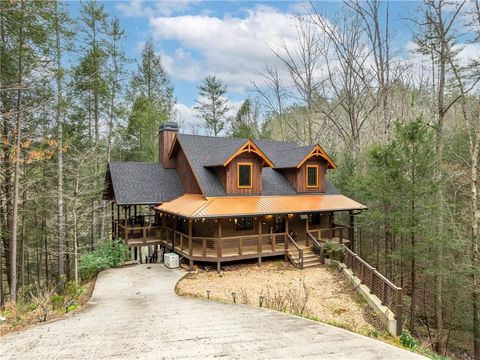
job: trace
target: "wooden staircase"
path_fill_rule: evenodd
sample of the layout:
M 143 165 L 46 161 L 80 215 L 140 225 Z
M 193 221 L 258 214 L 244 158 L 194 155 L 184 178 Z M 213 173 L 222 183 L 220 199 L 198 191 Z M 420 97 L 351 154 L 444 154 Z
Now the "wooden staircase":
M 318 266 L 321 264 L 319 256 L 315 254 L 312 247 L 308 247 L 310 248 L 304 248 L 303 251 L 303 268 L 308 268 Z M 302 268 L 299 253 L 297 252 L 288 251 L 288 257 L 295 267 L 300 268 Z

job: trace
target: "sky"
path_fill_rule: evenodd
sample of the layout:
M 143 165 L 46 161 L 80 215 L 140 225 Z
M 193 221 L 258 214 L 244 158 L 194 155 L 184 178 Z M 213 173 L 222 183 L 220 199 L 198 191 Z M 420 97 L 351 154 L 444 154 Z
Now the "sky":
M 228 95 L 233 109 L 238 108 L 242 101 L 252 95 L 252 82 L 261 83 L 261 71 L 267 65 L 278 65 L 279 61 L 272 50 L 278 49 L 281 39 L 294 46 L 297 32 L 294 18 L 305 13 L 309 3 L 298 1 L 201 1 L 195 0 L 163 1 L 127 0 L 125 1 L 108 1 L 103 4 L 110 14 L 119 18 L 127 36 L 124 45 L 129 58 L 139 60 L 144 42 L 149 38 L 153 39 L 157 53 L 161 55 L 163 63 L 174 85 L 177 102 L 176 108 L 179 120 L 188 123 L 195 122 L 196 113 L 193 109 L 201 80 L 211 74 L 215 75 L 228 85 Z M 414 16 L 419 7 L 419 3 L 414 1 L 390 1 L 389 5 L 392 40 L 395 48 L 407 57 L 412 44 L 413 23 L 407 19 Z M 316 4 L 326 18 L 337 16 L 342 3 L 335 1 L 324 1 Z M 78 12 L 80 3 L 72 3 L 72 12 Z

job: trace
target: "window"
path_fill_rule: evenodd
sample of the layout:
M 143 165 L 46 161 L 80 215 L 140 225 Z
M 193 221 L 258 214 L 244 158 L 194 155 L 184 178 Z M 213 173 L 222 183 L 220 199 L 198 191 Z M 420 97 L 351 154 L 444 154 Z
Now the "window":
M 309 224 L 312 225 L 320 225 L 321 223 L 321 213 L 312 213 L 314 214 L 310 214 L 308 218 L 309 220 Z
M 240 188 L 252 188 L 252 163 L 238 163 L 237 168 L 237 187 Z
M 251 217 L 243 217 L 238 219 L 237 218 L 236 227 L 236 231 L 253 230 L 253 218 Z
M 275 233 L 284 233 L 285 231 L 285 226 L 284 217 L 279 215 L 275 216 Z
M 318 187 L 318 165 L 307 165 L 306 170 L 307 174 L 306 175 L 306 186 L 307 188 L 311 188 Z

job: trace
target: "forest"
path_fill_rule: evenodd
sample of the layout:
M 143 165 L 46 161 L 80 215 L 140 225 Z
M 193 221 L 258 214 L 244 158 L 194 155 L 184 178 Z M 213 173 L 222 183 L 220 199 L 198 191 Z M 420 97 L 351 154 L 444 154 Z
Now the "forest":
M 182 132 L 234 137 L 265 138 L 309 144 L 319 143 L 334 159 L 339 168 L 328 176 L 339 190 L 370 208 L 359 216 L 357 225 L 358 253 L 404 290 L 405 327 L 440 356 L 480 360 L 480 247 L 479 228 L 480 74 L 480 52 L 468 59 L 462 56 L 464 46 L 480 44 L 480 0 L 460 1 L 424 0 L 410 19 L 405 19 L 411 32 L 412 54 L 409 60 L 393 45 L 388 2 L 377 0 L 345 0 L 336 16 L 324 17 L 317 3 L 310 3 L 306 14 L 296 17 L 296 44 L 282 40 L 273 50 L 278 62 L 258 69 L 262 80 L 253 82 L 249 94 L 233 115 L 227 84 L 215 74 L 207 74 L 199 86 L 195 108 L 202 125 L 194 127 L 179 120 Z M 73 16 L 66 1 L 0 1 L 0 304 L 20 302 L 31 292 L 53 288 L 66 281 L 80 281 L 79 259 L 111 239 L 110 204 L 102 198 L 106 168 L 109 161 L 158 161 L 157 133 L 160 123 L 177 118 L 174 86 L 159 53 L 162 43 L 146 40 L 139 59 L 129 59 L 124 48 L 126 33 L 119 19 L 108 13 L 101 1 L 82 1 L 79 13 Z

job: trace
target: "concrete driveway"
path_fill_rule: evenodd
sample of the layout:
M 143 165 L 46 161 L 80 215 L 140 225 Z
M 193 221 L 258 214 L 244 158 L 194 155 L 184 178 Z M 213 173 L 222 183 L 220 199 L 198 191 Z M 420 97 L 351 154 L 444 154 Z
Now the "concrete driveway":
M 304 358 L 327 359 L 422 359 L 422 357 L 375 340 L 358 335 L 338 328 L 269 310 L 240 305 L 226 304 L 179 297 L 174 294 L 175 283 L 182 277 L 182 272 L 166 269 L 163 265 L 153 264 L 109 270 L 100 274 L 91 300 L 86 309 L 69 318 L 49 323 L 19 332 L 0 337 L 0 356 L 1 360 L 12 359 L 210 359 L 216 358 L 231 359 L 291 359 Z

